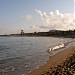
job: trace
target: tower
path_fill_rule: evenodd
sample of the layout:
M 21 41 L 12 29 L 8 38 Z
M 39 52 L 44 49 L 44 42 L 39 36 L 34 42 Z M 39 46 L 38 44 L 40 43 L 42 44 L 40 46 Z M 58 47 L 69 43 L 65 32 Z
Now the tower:
M 22 29 L 21 31 L 21 35 L 24 35 L 24 31 Z

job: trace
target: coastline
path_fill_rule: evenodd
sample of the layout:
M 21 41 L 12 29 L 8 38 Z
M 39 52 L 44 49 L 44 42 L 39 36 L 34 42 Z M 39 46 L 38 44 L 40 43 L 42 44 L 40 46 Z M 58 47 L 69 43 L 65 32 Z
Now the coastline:
M 61 64 L 67 60 L 65 59 L 68 59 L 70 55 L 72 55 L 75 51 L 75 47 L 69 47 L 69 48 L 62 51 L 54 55 L 49 57 L 49 59 L 45 65 L 44 63 L 44 65 L 39 67 L 39 68 L 36 69 L 31 72 L 24 74 L 22 75 L 43 75 L 47 72 L 50 71 L 50 68 L 53 68 L 58 65 Z

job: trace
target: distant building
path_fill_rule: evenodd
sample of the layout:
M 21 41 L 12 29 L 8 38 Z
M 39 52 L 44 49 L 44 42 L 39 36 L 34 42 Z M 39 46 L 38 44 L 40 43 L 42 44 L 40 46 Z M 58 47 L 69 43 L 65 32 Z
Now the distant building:
M 49 30 L 49 32 L 56 32 L 58 30 Z

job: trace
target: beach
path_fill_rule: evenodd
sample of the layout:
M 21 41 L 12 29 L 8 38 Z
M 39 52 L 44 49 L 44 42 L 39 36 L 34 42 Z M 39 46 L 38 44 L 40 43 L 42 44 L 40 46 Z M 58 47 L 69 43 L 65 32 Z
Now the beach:
M 65 75 L 65 73 L 68 73 L 68 74 L 66 74 L 66 75 L 69 75 L 69 72 L 71 72 L 71 74 L 70 75 L 74 75 L 75 74 L 75 68 L 74 67 L 75 67 L 75 59 L 74 58 L 75 58 L 75 47 L 70 47 L 56 54 L 54 56 L 50 56 L 49 59 L 45 65 L 41 66 L 40 67 L 26 74 L 23 74 L 23 75 L 59 75 L 60 74 L 60 75 Z M 59 71 L 61 70 L 62 71 L 61 74 L 60 73 Z M 67 65 L 70 64 L 70 65 Z M 71 63 L 71 62 L 73 62 Z M 67 66 L 69 66 L 67 67 Z M 70 71 L 68 72 L 68 71 Z M 57 74 L 57 73 L 59 73 Z M 63 70 L 63 71 L 62 70 Z M 63 72 L 64 72 L 64 73 Z M 62 74 L 63 73 L 63 74 Z

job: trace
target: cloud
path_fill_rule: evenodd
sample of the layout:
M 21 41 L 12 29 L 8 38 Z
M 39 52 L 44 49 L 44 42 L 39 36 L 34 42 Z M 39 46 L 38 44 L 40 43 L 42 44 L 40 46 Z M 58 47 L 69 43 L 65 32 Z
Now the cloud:
M 32 15 L 25 15 L 27 16 L 22 16 L 22 18 L 28 20 L 32 20 L 33 19 Z
M 48 12 L 50 13 L 43 12 L 40 10 L 36 10 L 38 9 L 34 10 L 39 14 L 41 19 L 43 23 L 43 25 L 39 25 L 38 27 L 44 29 L 50 29 L 48 30 L 52 29 L 63 30 L 75 29 L 75 12 L 74 14 L 72 13 L 60 13 L 59 10 L 55 10 L 54 12 Z

